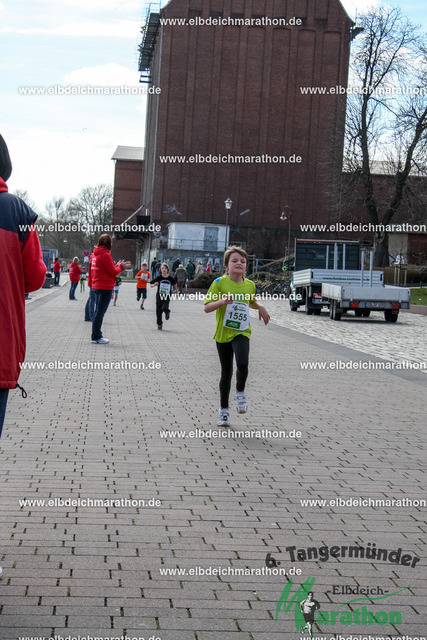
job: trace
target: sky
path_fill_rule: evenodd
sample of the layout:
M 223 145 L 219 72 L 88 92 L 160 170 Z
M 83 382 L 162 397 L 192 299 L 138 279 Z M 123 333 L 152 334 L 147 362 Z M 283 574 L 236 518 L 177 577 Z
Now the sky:
M 83 188 L 100 183 L 113 183 L 114 165 L 111 157 L 118 145 L 143 146 L 145 128 L 146 84 L 139 84 L 138 47 L 141 41 L 140 31 L 149 4 L 143 0 L 0 0 L 0 45 L 1 49 L 0 130 L 8 145 L 13 164 L 13 173 L 8 183 L 10 191 L 25 190 L 35 204 L 38 213 L 43 213 L 45 204 L 55 197 L 63 196 L 67 199 L 77 195 Z M 85 90 L 89 86 L 103 87 L 104 95 L 22 95 L 29 87 L 55 87 L 55 91 Z M 427 27 L 427 4 L 424 0 L 410 1 L 401 6 L 410 19 Z M 378 0 L 343 0 L 343 4 L 352 18 Z M 110 95 L 115 87 L 125 87 L 129 95 Z

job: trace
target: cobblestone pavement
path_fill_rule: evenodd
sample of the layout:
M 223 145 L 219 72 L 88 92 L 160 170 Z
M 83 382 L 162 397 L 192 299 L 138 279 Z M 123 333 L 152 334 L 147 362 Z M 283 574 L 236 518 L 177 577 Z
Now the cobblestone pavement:
M 383 312 L 373 312 L 369 318 L 357 318 L 350 312 L 342 317 L 341 321 L 337 322 L 330 319 L 329 314 L 325 309 L 320 316 L 306 316 L 303 306 L 296 312 L 291 312 L 288 300 L 274 300 L 265 302 L 274 323 L 313 337 L 320 337 L 324 340 L 351 348 L 364 353 L 396 362 L 407 361 L 413 363 L 425 363 L 427 359 L 427 316 L 400 312 L 397 323 L 385 323 Z M 250 312 L 255 316 L 256 312 Z
M 175 301 L 162 333 L 156 329 L 152 291 L 144 311 L 139 310 L 133 285 L 122 284 L 117 307 L 110 306 L 102 329 L 111 342 L 108 346 L 90 344 L 90 324 L 83 321 L 84 296 L 70 303 L 66 286 L 27 305 L 28 364 L 46 367 L 22 370 L 20 384 L 29 392 L 26 401 L 12 391 L 0 448 L 0 490 L 1 563 L 5 572 L 0 584 L 0 639 L 14 640 L 20 637 L 132 637 L 168 640 L 298 640 L 293 607 L 275 610 L 288 578 L 278 573 L 294 569 L 292 594 L 308 579 L 325 615 L 314 631 L 324 638 L 425 636 L 425 508 L 415 501 L 425 498 L 425 375 L 414 371 L 411 378 L 382 371 L 301 371 L 300 362 L 359 358 L 361 353 L 332 343 L 333 331 L 342 338 L 360 323 L 348 320 L 337 323 L 285 312 L 284 319 L 316 332 L 316 338 L 273 324 L 266 327 L 254 321 L 248 387 L 249 413 L 238 416 L 232 408 L 232 426 L 225 437 L 215 437 L 219 365 L 213 340 L 214 314 L 204 314 L 200 302 Z M 402 325 L 365 324 L 375 345 L 374 331 L 382 332 L 378 344 L 418 331 L 418 318 L 402 316 Z M 348 500 L 409 500 L 413 503 L 352 506 Z M 368 599 L 345 604 L 364 595 L 351 595 L 351 589 L 370 587 Z M 278 565 L 266 573 L 266 554 L 270 553 Z M 308 498 L 328 501 L 322 507 L 300 503 Z M 373 546 L 385 550 L 379 559 L 368 557 Z M 21 500 L 57 500 L 48 504 L 22 504 Z M 402 593 L 377 601 L 372 593 L 388 595 L 403 589 Z M 295 553 L 311 547 L 309 560 Z M 117 501 L 94 505 L 87 500 Z

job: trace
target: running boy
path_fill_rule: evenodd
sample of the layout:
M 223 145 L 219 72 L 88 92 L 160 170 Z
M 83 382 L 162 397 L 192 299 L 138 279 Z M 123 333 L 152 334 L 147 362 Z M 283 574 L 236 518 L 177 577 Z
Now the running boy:
M 80 292 L 84 292 L 85 290 L 85 284 L 87 277 L 85 272 L 83 270 L 80 276 Z
M 169 275 L 169 267 L 166 263 L 162 263 L 160 269 L 160 275 L 153 279 L 150 283 L 152 287 L 158 286 L 158 289 L 156 295 L 156 316 L 158 329 L 162 331 L 162 314 L 165 313 L 165 319 L 169 321 L 170 313 L 169 306 L 172 288 L 176 288 L 176 282 L 175 278 Z
M 122 281 L 121 277 L 117 276 L 116 275 L 115 285 L 112 291 L 112 299 L 114 300 L 113 305 L 114 306 L 116 306 L 118 296 L 119 292 L 119 287 L 121 286 L 122 282 Z
M 236 397 L 237 411 L 244 414 L 248 408 L 245 392 L 245 386 L 248 374 L 249 348 L 249 341 L 251 333 L 251 326 L 249 320 L 249 307 L 259 311 L 259 319 L 263 320 L 266 325 L 269 321 L 270 317 L 264 306 L 258 303 L 255 298 L 256 288 L 254 283 L 244 277 L 247 268 L 248 256 L 246 252 L 239 247 L 232 246 L 224 253 L 224 265 L 227 273 L 213 282 L 206 296 L 204 309 L 207 314 L 216 310 L 216 331 L 214 337 L 216 343 L 221 365 L 220 394 L 220 406 L 217 426 L 229 426 L 229 398 L 233 369 L 233 359 L 235 355 L 237 368 L 236 381 Z
M 142 301 L 140 305 L 140 309 L 144 311 L 144 303 L 147 297 L 147 282 L 151 279 L 149 271 L 147 270 L 148 264 L 144 261 L 141 266 L 141 270 L 136 274 L 137 282 L 137 301 L 140 301 L 142 295 Z

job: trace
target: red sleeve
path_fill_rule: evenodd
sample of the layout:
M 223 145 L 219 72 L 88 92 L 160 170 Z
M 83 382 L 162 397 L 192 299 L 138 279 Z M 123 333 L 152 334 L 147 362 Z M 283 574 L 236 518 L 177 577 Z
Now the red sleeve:
M 103 261 L 103 265 L 106 272 L 106 273 L 112 277 L 115 277 L 121 273 L 123 269 L 123 265 L 114 265 L 114 263 L 110 253 L 109 253 L 104 256 Z
M 43 261 L 41 248 L 37 232 L 34 225 L 31 225 L 30 232 L 29 232 L 21 250 L 23 265 L 25 285 L 25 292 L 28 293 L 40 289 L 43 285 L 45 281 L 46 267 Z

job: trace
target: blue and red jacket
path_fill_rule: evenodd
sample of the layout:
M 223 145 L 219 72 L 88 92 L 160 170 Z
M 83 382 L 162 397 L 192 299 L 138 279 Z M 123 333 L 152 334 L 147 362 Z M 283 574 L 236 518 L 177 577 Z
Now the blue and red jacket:
M 45 280 L 46 268 L 43 262 L 39 239 L 34 225 L 37 215 L 19 198 L 8 193 L 7 184 L 0 177 L 0 369 L 0 388 L 16 388 L 20 370 L 20 364 L 24 361 L 26 346 L 25 323 L 25 293 L 37 290 L 42 287 Z

